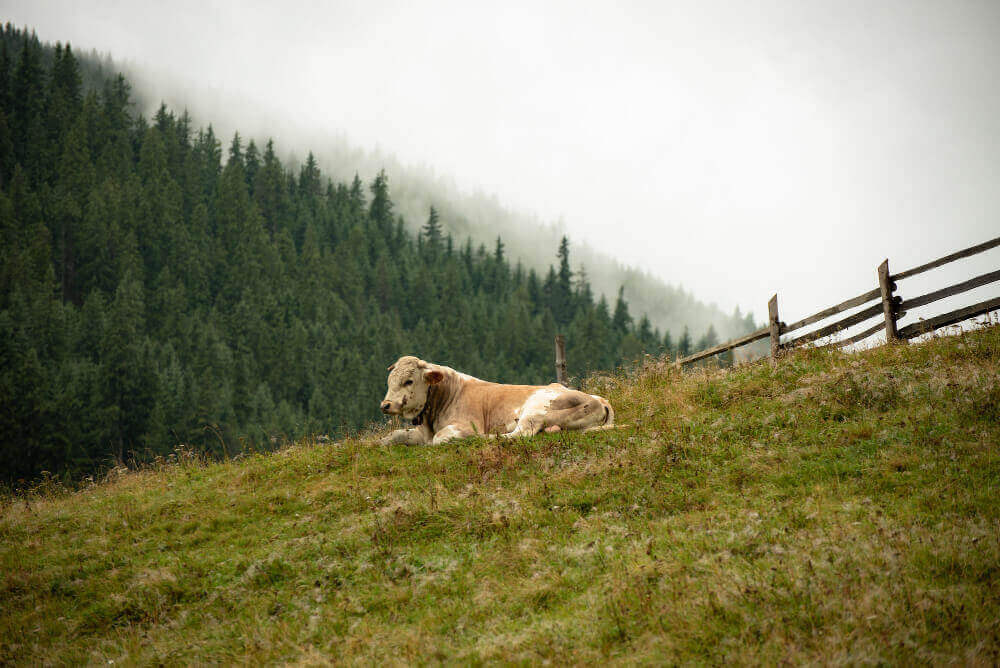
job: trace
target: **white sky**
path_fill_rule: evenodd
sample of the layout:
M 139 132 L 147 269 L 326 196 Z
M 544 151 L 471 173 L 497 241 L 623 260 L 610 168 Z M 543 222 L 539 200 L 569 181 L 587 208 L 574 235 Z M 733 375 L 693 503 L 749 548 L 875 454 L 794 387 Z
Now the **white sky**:
M 629 263 L 640 265 L 729 311 L 736 304 L 763 319 L 769 294 L 779 292 L 783 320 L 790 321 L 875 286 L 875 266 L 886 256 L 897 271 L 1000 234 L 1000 2 L 951 0 L 733 2 L 457 2 L 255 3 L 2 0 L 3 20 L 34 27 L 42 40 L 72 42 L 207 87 L 233 91 L 308 127 L 343 133 L 354 145 L 393 153 L 404 163 L 430 165 L 465 188 L 495 192 L 502 204 L 553 220 L 562 218 L 571 235 Z M 931 282 L 931 288 L 1000 266 L 999 254 L 991 252 Z M 236 126 L 247 109 L 232 109 Z

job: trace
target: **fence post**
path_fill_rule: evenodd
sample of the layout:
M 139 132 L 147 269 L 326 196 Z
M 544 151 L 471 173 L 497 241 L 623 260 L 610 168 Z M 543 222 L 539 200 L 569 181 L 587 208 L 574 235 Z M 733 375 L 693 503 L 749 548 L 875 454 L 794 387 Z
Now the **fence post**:
M 877 271 L 881 295 L 885 324 L 886 340 L 888 344 L 899 340 L 896 324 L 896 312 L 895 305 L 893 301 L 893 293 L 894 285 L 889 274 L 888 265 L 888 259 L 878 266 Z
M 558 383 L 565 385 L 568 383 L 566 363 L 565 352 L 565 340 L 563 335 L 557 334 L 555 337 L 555 356 L 556 378 Z
M 777 294 L 774 294 L 768 303 L 770 339 L 771 358 L 777 358 L 780 350 L 780 323 L 778 313 Z

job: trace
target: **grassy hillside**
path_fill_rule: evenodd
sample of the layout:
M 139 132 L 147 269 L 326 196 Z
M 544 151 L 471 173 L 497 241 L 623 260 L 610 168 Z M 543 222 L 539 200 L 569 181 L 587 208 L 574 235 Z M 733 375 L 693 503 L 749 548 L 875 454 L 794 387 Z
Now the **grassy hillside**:
M 419 659 L 590 662 L 612 659 L 655 662 L 950 662 L 996 664 L 1000 657 L 1000 327 L 953 337 L 853 354 L 810 351 L 725 372 L 645 370 L 632 378 L 593 379 L 590 389 L 608 394 L 627 429 L 586 435 L 558 433 L 505 445 L 474 439 L 441 447 L 378 447 L 359 439 L 335 444 L 302 444 L 272 454 L 207 465 L 184 455 L 142 472 L 122 472 L 73 494 L 43 484 L 32 496 L 6 499 L 0 522 L 0 663 L 155 662 L 411 662 Z

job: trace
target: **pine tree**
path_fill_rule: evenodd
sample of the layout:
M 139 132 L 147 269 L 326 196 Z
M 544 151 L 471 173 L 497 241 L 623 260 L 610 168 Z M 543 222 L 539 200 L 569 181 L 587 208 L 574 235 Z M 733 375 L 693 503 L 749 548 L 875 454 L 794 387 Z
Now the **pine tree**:
M 556 324 L 561 324 L 556 315 L 560 310 L 561 303 L 558 287 L 558 277 L 554 267 L 550 265 L 549 270 L 541 287 L 541 291 L 544 302 L 544 307 L 555 320 Z
M 29 141 L 33 133 L 33 126 L 41 126 L 41 114 L 43 106 L 43 75 L 40 59 L 39 48 L 24 34 L 20 58 L 14 72 L 11 92 L 12 96 L 12 112 L 11 125 L 15 158 L 22 166 L 31 167 L 26 160 L 31 152 Z
M 8 50 L 6 39 L 0 45 L 0 110 L 5 116 L 9 116 L 11 112 L 11 61 Z
M 710 324 L 704 335 L 698 340 L 697 351 L 706 350 L 719 344 L 718 336 L 713 325 Z
M 57 274 L 61 282 L 63 299 L 70 300 L 80 303 L 82 296 L 76 289 L 77 249 L 79 232 L 87 202 L 93 186 L 94 172 L 89 155 L 86 122 L 81 118 L 73 126 L 65 140 L 58 166 L 58 179 L 55 189 L 55 204 L 52 208 L 52 221 L 55 245 Z
M 126 132 L 132 127 L 132 119 L 130 109 L 133 105 L 131 101 L 131 87 L 123 75 L 119 74 L 113 79 L 108 80 L 105 85 L 103 93 L 104 113 L 107 126 L 111 133 Z M 211 134 L 211 125 L 208 130 Z
M 320 197 L 321 193 L 321 181 L 320 172 L 315 158 L 311 150 L 307 157 L 306 163 L 301 167 L 299 178 L 299 187 L 307 197 L 316 199 Z
M 681 337 L 678 342 L 677 349 L 677 354 L 682 358 L 692 354 L 692 342 L 688 327 L 685 326 Z
M 557 253 L 559 267 L 553 297 L 553 313 L 559 323 L 566 324 L 571 321 L 575 313 L 575 301 L 573 297 L 572 280 L 573 274 L 570 267 L 568 238 L 563 235 Z
M 14 146 L 12 133 L 8 123 L 6 114 L 0 110 L 0 189 L 6 188 L 12 175 L 16 160 L 14 153 Z
M 14 148 L 14 139 L 12 122 L 11 91 L 11 66 L 6 39 L 0 45 L 0 188 L 6 187 L 12 175 L 16 159 Z
M 528 299 L 531 306 L 531 311 L 532 315 L 537 315 L 543 309 L 544 294 L 538 278 L 537 273 L 534 268 L 529 270 L 526 285 L 526 290 Z
M 644 352 L 651 354 L 657 352 L 660 345 L 659 336 L 654 335 L 651 323 L 648 317 L 644 314 L 640 319 L 639 323 L 636 330 L 636 336 Z
M 569 258 L 569 244 L 567 236 L 563 236 L 561 240 L 557 254 L 559 261 L 559 267 L 558 274 L 559 282 L 564 290 L 569 293 L 571 289 L 572 275 Z
M 239 166 L 241 170 L 245 167 L 243 154 L 242 141 L 238 131 L 235 132 L 230 144 L 227 165 L 234 165 Z
M 674 356 L 676 351 L 672 337 L 671 332 L 668 330 L 664 333 L 663 338 L 662 347 L 665 354 L 670 357 Z
M 143 332 L 143 296 L 141 284 L 132 273 L 128 272 L 117 289 L 108 320 L 108 331 L 102 343 L 101 364 L 104 376 L 103 387 L 104 404 L 110 411 L 105 438 L 112 444 L 117 461 L 125 461 L 125 456 L 140 445 L 142 435 L 146 430 L 146 419 L 155 391 L 155 382 L 148 370 Z
M 275 154 L 273 140 L 269 139 L 265 147 L 263 162 L 259 175 L 254 179 L 253 198 L 265 222 L 270 238 L 274 240 L 280 230 L 286 228 L 286 217 L 289 207 L 287 201 L 287 194 L 284 188 L 285 177 L 283 169 Z
M 589 283 L 587 272 L 584 266 L 582 264 L 576 274 L 576 284 L 575 288 L 576 300 L 578 304 L 585 308 L 589 306 L 593 303 L 593 296 L 592 289 Z
M 351 224 L 363 222 L 362 218 L 365 207 L 365 200 L 363 190 L 363 183 L 356 172 L 349 190 L 348 199 L 348 218 L 351 222 Z
M 624 297 L 624 286 L 620 286 L 612 320 L 613 329 L 620 335 L 625 335 L 631 327 L 632 323 L 632 319 L 628 311 L 628 307 Z
M 212 125 L 210 123 L 205 131 L 199 131 L 193 150 L 199 165 L 200 171 L 199 178 L 204 199 L 211 211 L 214 204 L 220 176 L 222 172 L 222 155 L 221 144 L 215 135 Z
M 393 205 L 389 197 L 388 186 L 388 179 L 384 170 L 380 170 L 370 187 L 372 198 L 369 210 L 369 218 L 378 231 L 387 239 L 391 234 L 393 222 Z
M 82 106 L 81 85 L 80 77 L 76 60 L 69 45 L 64 49 L 57 43 L 55 50 L 51 74 L 49 79 L 43 114 L 45 129 L 45 161 L 55 161 L 62 154 L 65 138 L 74 124 Z M 50 182 L 54 181 L 55 177 L 50 170 L 45 170 L 44 179 Z
M 253 139 L 251 139 L 248 144 L 245 153 L 245 172 L 247 185 L 249 193 L 253 198 L 255 190 L 256 178 L 261 166 L 259 151 Z
M 134 165 L 134 155 L 129 134 L 132 128 L 130 88 L 124 78 L 120 76 L 115 79 L 106 81 L 100 97 L 100 109 L 94 113 L 96 127 L 91 129 L 91 142 L 92 151 L 98 158 L 96 171 L 99 180 L 111 177 L 123 182 L 127 179 Z
M 432 255 L 436 255 L 440 249 L 442 244 L 442 231 L 437 211 L 432 204 L 427 221 L 421 230 L 426 248 Z

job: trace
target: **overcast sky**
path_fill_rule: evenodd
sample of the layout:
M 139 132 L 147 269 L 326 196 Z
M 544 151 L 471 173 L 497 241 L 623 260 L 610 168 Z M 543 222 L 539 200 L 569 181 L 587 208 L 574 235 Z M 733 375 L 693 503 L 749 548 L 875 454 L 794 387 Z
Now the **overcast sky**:
M 734 2 L 416 2 L 298 3 L 3 0 L 4 20 L 34 27 L 43 41 L 69 41 L 201 85 L 248 96 L 264 108 L 326 131 L 340 132 L 363 149 L 381 148 L 406 163 L 429 165 L 467 189 L 495 193 L 504 205 L 564 223 L 571 234 L 629 263 L 637 264 L 729 310 L 737 304 L 764 318 L 767 298 L 777 290 L 787 321 L 875 286 L 875 266 L 886 256 L 898 271 L 1000 234 L 1000 2 L 948 0 Z M 996 251 L 973 263 L 982 271 L 1000 266 Z M 233 108 L 235 125 L 247 108 Z M 953 271 L 965 279 L 973 267 Z

